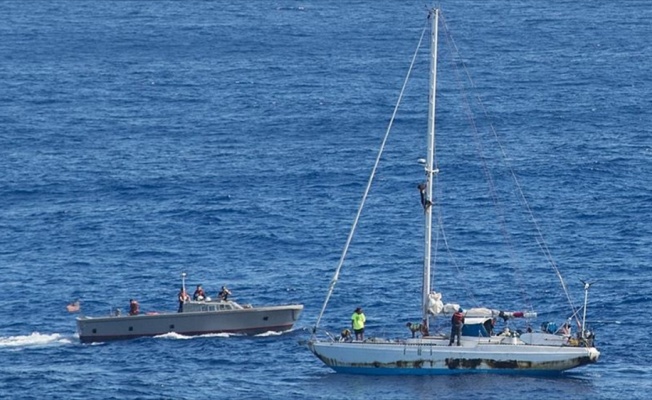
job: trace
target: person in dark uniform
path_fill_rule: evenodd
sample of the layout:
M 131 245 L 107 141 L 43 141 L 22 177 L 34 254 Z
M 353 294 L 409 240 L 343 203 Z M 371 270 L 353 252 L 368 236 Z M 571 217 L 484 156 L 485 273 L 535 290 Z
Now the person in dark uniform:
M 222 286 L 221 290 L 218 295 L 218 298 L 223 301 L 227 301 L 228 300 L 228 296 L 232 294 L 230 290 L 225 286 Z
M 483 325 L 489 336 L 492 336 L 493 334 L 494 329 L 496 320 L 495 318 L 490 318 L 492 319 L 487 319 L 483 324 Z
M 197 285 L 196 289 L 193 295 L 193 300 L 198 301 L 204 301 L 206 298 L 205 293 L 202 287 L 202 285 Z
M 462 328 L 464 324 L 464 310 L 460 307 L 453 315 L 451 321 L 451 332 L 449 346 L 453 346 L 452 345 L 457 337 L 457 345 L 460 346 L 460 340 L 461 336 Z

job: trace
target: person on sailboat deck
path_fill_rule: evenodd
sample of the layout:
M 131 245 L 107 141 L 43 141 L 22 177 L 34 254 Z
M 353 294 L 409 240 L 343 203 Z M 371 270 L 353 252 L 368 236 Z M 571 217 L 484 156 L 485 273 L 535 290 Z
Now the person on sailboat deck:
M 232 294 L 230 290 L 225 286 L 222 286 L 221 290 L 218 295 L 218 298 L 223 301 L 227 301 L 228 297 L 228 296 Z
M 457 345 L 460 346 L 460 340 L 462 328 L 464 324 L 464 310 L 460 307 L 453 315 L 451 319 L 451 333 L 450 337 L 449 346 L 453 346 L 452 345 L 457 337 Z
M 197 285 L 196 289 L 193 295 L 193 300 L 198 301 L 202 301 L 206 299 L 206 298 L 202 285 Z
M 493 335 L 494 327 L 495 329 L 496 318 L 490 318 L 492 319 L 487 319 L 483 324 L 483 325 L 489 336 Z
M 364 326 L 366 319 L 362 309 L 359 307 L 357 307 L 351 318 L 352 328 L 355 334 L 355 339 L 362 341 L 364 340 Z
M 185 302 L 190 300 L 190 297 L 185 290 L 186 289 L 182 287 L 178 295 L 179 306 L 178 311 L 180 314 L 183 310 L 183 305 Z
M 138 302 L 134 299 L 130 299 L 129 310 L 129 315 L 133 315 L 131 316 L 138 315 L 139 313 L 139 306 Z

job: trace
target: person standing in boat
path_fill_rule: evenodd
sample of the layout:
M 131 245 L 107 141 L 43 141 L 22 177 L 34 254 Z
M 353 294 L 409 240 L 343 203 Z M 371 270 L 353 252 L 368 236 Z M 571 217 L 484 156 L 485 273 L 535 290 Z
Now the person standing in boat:
M 232 294 L 231 293 L 229 289 L 225 286 L 222 286 L 221 290 L 218 295 L 218 298 L 223 301 L 227 301 L 228 300 L 228 296 Z
M 451 321 L 451 332 L 449 346 L 451 346 L 455 342 L 455 338 L 457 338 L 457 345 L 460 346 L 460 340 L 461 336 L 462 328 L 464 324 L 464 310 L 460 307 L 453 315 Z
M 180 314 L 183 310 L 183 306 L 186 301 L 190 301 L 190 297 L 187 293 L 185 289 L 185 288 L 182 287 L 178 295 L 179 306 L 178 311 Z
M 139 314 L 139 306 L 138 302 L 134 299 L 130 299 L 129 310 L 129 315 L 134 316 Z
M 197 285 L 196 289 L 193 295 L 193 300 L 198 301 L 204 301 L 206 298 L 205 293 L 202 287 L 202 285 Z
M 362 341 L 364 340 L 364 327 L 366 320 L 365 316 L 362 309 L 359 307 L 357 307 L 351 318 L 352 328 L 355 334 L 355 339 Z
M 488 336 L 492 336 L 494 331 L 496 320 L 496 318 L 490 318 L 492 319 L 487 319 L 483 324 L 484 327 L 487 332 Z

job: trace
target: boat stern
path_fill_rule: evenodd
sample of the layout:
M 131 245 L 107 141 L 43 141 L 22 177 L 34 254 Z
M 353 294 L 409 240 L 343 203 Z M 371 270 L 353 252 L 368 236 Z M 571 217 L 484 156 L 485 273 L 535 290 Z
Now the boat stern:
M 598 361 L 600 354 L 600 352 L 594 347 L 590 347 L 592 348 L 588 348 L 588 356 L 589 362 L 587 363 L 595 363 Z

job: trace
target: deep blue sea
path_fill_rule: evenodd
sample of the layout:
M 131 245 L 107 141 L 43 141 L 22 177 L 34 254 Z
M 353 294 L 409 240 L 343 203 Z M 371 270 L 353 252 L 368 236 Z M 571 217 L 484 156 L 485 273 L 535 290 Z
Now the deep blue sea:
M 447 247 L 439 237 L 433 285 L 450 302 L 510 310 L 535 309 L 543 320 L 564 321 L 570 307 L 556 275 L 538 249 L 536 232 L 510 184 L 513 170 L 576 308 L 584 301 L 581 279 L 592 281 L 587 317 L 602 355 L 598 363 L 552 378 L 506 376 L 372 377 L 334 374 L 302 346 L 317 318 L 426 18 L 426 2 L 413 1 L 3 0 L 0 9 L 0 398 L 23 399 L 558 399 L 648 399 L 652 392 L 649 310 L 652 306 L 652 4 L 647 1 L 559 0 L 536 2 L 450 0 L 440 3 L 450 36 L 442 39 L 437 126 L 438 197 Z M 425 156 L 427 58 L 419 58 L 358 230 L 320 328 L 334 332 L 346 327 L 354 307 L 362 306 L 367 316 L 367 336 L 405 336 L 405 322 L 419 318 L 423 214 L 416 187 L 424 174 L 416 160 Z M 144 312 L 174 310 L 181 272 L 187 272 L 189 285 L 201 283 L 212 296 L 226 283 L 239 301 L 258 305 L 300 302 L 306 307 L 293 332 L 249 337 L 221 335 L 187 338 L 178 335 L 81 346 L 75 331 L 75 317 L 64 306 L 79 298 L 83 315 L 103 315 L 137 297 Z M 461 88 L 469 102 L 453 100 Z M 494 171 L 489 186 L 485 178 L 487 167 Z M 457 83 L 469 74 L 474 85 Z M 494 205 L 493 192 L 505 199 Z

